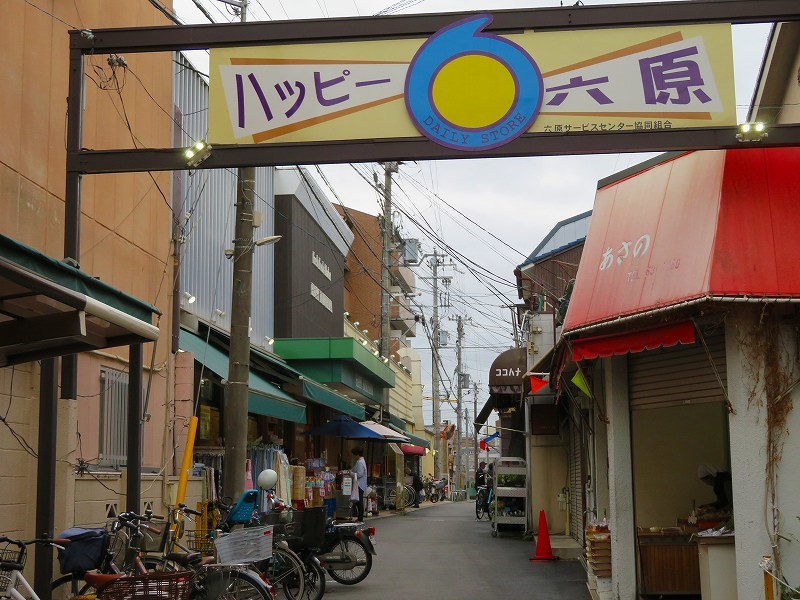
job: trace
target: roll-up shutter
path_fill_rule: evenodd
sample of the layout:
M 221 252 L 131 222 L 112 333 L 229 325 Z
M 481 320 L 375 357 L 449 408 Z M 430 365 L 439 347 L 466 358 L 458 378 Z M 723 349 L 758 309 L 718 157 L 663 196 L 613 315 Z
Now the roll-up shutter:
M 584 525 L 583 519 L 584 511 L 584 489 L 585 471 L 583 457 L 584 448 L 582 427 L 573 424 L 571 428 L 569 446 L 569 500 L 570 522 L 570 536 L 583 545 Z
M 641 352 L 629 355 L 629 389 L 630 405 L 632 409 L 638 409 L 719 401 L 725 399 L 717 374 L 727 389 L 725 346 L 725 342 L 723 333 L 712 336 L 706 336 L 705 340 L 708 347 L 708 353 L 699 338 L 694 344 L 688 345 L 681 344 L 673 347 Z M 709 358 L 709 352 L 713 361 L 713 367 Z

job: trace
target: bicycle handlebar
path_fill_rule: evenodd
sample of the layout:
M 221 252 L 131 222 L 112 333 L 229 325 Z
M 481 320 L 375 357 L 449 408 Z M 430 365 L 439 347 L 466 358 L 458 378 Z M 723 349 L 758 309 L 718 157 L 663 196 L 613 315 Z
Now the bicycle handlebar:
M 45 538 L 26 540 L 20 540 L 9 538 L 5 536 L 0 536 L 0 543 L 9 543 L 20 548 L 34 544 L 41 544 L 52 545 L 60 550 L 64 548 L 57 543 L 67 543 L 70 541 L 65 539 Z
M 183 504 L 179 504 L 178 507 L 181 512 L 189 514 L 196 516 L 201 516 L 202 514 L 201 512 L 188 508 L 187 506 Z
M 129 511 L 121 513 L 117 516 L 117 519 L 123 522 L 140 521 L 146 522 L 154 520 L 162 520 L 166 517 L 152 514 L 142 515 Z

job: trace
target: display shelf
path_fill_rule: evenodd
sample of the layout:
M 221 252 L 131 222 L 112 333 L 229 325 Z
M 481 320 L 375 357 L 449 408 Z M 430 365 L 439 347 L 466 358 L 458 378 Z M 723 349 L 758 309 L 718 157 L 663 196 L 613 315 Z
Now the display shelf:
M 526 497 L 526 488 L 522 487 L 502 487 L 498 486 L 496 489 L 496 497 Z
M 525 508 L 525 500 L 527 496 L 527 470 L 526 463 L 522 458 L 508 457 L 501 457 L 495 461 L 494 466 L 493 494 L 494 502 L 494 508 L 490 515 L 492 522 L 492 535 L 497 537 L 498 525 L 522 525 L 523 531 L 527 524 L 527 516 L 508 516 L 498 511 L 503 509 L 498 506 L 506 498 L 518 500 L 513 504 L 518 504 L 521 498 L 523 503 L 520 508 Z M 498 480 L 505 475 L 523 476 L 522 485 L 518 487 L 504 486 L 498 485 Z
M 526 518 L 523 514 L 523 516 L 497 516 L 494 521 L 498 524 L 511 524 L 526 525 Z

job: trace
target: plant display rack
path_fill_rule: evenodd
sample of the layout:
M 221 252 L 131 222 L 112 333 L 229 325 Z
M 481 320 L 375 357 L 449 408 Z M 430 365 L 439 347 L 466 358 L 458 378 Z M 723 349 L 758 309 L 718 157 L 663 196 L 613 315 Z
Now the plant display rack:
M 499 525 L 511 525 L 520 526 L 525 529 L 527 522 L 525 512 L 528 485 L 527 484 L 527 468 L 525 459 L 513 457 L 502 457 L 495 460 L 494 464 L 493 501 L 493 509 L 490 514 L 492 525 L 492 536 L 497 537 Z M 522 499 L 514 504 L 521 504 L 522 514 L 509 515 L 499 506 L 505 502 L 505 499 Z

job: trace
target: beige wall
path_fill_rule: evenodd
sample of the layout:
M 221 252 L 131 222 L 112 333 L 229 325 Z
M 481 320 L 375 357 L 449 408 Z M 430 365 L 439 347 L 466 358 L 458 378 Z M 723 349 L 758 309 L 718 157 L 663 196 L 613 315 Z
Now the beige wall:
M 0 151 L 0 232 L 58 259 L 64 257 L 65 119 L 68 73 L 69 29 L 165 25 L 169 21 L 148 2 L 119 2 L 109 11 L 107 3 L 95 0 L 53 1 L 4 0 L 0 22 L 0 129 L 4 133 Z M 169 173 L 153 174 L 160 190 L 148 174 L 92 176 L 83 177 L 80 264 L 84 272 L 154 305 L 163 313 L 154 364 L 149 411 L 153 418 L 145 425 L 145 466 L 171 469 L 172 447 L 165 448 L 165 428 L 172 422 L 170 360 L 170 214 L 166 199 L 171 195 Z M 130 71 L 121 92 L 100 89 L 87 76 L 83 146 L 94 149 L 134 146 L 122 113 L 126 112 L 134 134 L 143 146 L 171 146 L 171 102 L 171 54 L 125 55 Z M 104 365 L 127 371 L 127 347 L 79 356 L 78 399 L 59 401 L 58 427 L 55 531 L 94 517 L 98 493 L 85 491 L 100 486 L 92 478 L 76 480 L 71 468 L 77 458 L 96 459 L 98 452 L 99 412 L 99 368 Z M 7 484 L 0 505 L 0 518 L 4 534 L 33 537 L 36 490 L 36 460 L 25 452 L 6 426 L 0 429 L 0 482 Z M 39 368 L 35 363 L 0 369 L 0 415 L 9 407 L 8 423 L 20 437 L 36 450 L 38 443 Z M 111 74 L 104 55 L 88 59 L 85 71 L 98 82 Z M 116 474 L 104 493 L 124 504 L 122 479 Z M 142 496 L 160 498 L 161 485 L 146 481 Z M 144 364 L 150 365 L 154 344 L 144 346 Z M 105 72 L 102 78 L 94 66 Z
M 531 493 L 532 522 L 534 529 L 538 528 L 538 516 L 540 510 L 544 510 L 546 515 L 549 532 L 561 533 L 565 531 L 567 512 L 559 510 L 557 497 L 563 487 L 567 485 L 568 476 L 567 465 L 567 455 L 568 447 L 564 445 L 559 436 L 531 436 L 531 463 L 529 470 L 531 477 L 529 489 Z
M 644 527 L 657 526 L 675 526 L 677 517 L 687 517 L 691 512 L 693 498 L 698 506 L 716 500 L 712 489 L 697 478 L 697 468 L 699 463 L 709 463 L 721 468 L 728 468 L 726 413 L 721 403 L 703 403 L 701 404 L 632 411 L 634 496 L 636 525 Z

